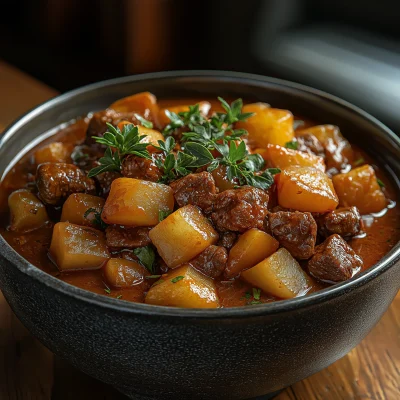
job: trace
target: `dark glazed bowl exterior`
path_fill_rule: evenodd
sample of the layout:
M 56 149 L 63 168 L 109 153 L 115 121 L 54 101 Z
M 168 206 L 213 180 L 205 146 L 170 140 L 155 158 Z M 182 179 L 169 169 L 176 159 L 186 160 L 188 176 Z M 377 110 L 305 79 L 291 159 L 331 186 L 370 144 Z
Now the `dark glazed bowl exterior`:
M 189 310 L 130 303 L 87 292 L 64 283 L 32 266 L 12 250 L 0 236 L 0 287 L 13 310 L 26 327 L 51 350 L 88 374 L 113 385 L 133 398 L 165 398 L 244 399 L 271 393 L 294 383 L 326 367 L 344 355 L 361 341 L 382 316 L 399 290 L 400 281 L 399 244 L 374 267 L 347 282 L 305 297 L 265 305 L 215 310 Z M 400 174 L 400 141 L 390 130 L 361 110 L 337 98 L 306 87 L 274 79 L 237 73 L 191 71 L 149 74 L 124 78 L 91 85 L 63 95 L 40 106 L 27 114 L 7 130 L 0 143 L 0 175 L 14 157 L 37 136 L 61 123 L 88 112 L 104 108 L 114 100 L 133 93 L 148 90 L 160 97 L 240 96 L 252 100 L 270 102 L 274 107 L 287 108 L 297 114 L 320 122 L 338 124 L 346 136 L 372 154 L 389 169 L 398 189 L 400 183 L 394 178 Z

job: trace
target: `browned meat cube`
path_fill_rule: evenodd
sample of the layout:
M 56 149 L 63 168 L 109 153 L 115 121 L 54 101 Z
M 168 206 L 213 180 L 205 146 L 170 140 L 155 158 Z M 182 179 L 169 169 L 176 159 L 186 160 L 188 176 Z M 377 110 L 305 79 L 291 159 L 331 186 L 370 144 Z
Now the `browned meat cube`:
M 86 176 L 85 173 L 73 164 L 57 163 L 46 163 L 38 166 L 36 174 L 36 181 L 40 197 L 44 203 L 52 205 L 60 205 L 71 193 L 82 193 L 95 194 L 95 185 L 94 181 Z
M 269 197 L 265 191 L 254 187 L 242 187 L 244 188 L 227 190 L 217 195 L 214 205 L 214 211 L 211 216 L 213 222 L 220 232 L 229 231 L 243 232 L 251 228 L 257 228 L 262 229 L 264 219 L 268 211 L 267 208 Z
M 222 274 L 225 268 L 227 262 L 228 256 L 227 250 L 223 247 L 211 245 L 207 248 L 194 259 L 189 263 L 196 269 L 206 275 L 212 278 L 216 278 Z
M 131 249 L 139 247 L 143 247 L 149 245 L 151 241 L 148 234 L 152 227 L 124 227 L 113 225 L 106 228 L 106 238 L 107 246 L 112 250 Z
M 110 191 L 112 182 L 116 179 L 121 177 L 121 173 L 114 171 L 108 171 L 95 176 L 94 178 L 98 183 L 99 188 L 100 186 L 100 193 L 103 197 L 107 198 Z M 96 164 L 93 165 L 96 166 Z
M 280 245 L 284 247 L 290 252 L 292 256 L 298 259 L 308 259 L 313 255 L 316 241 L 317 229 L 317 225 L 312 215 L 308 212 L 292 212 L 281 211 L 274 213 L 269 213 L 266 218 L 267 222 L 266 225 L 268 231 L 279 241 Z
M 84 144 L 82 145 L 77 145 L 72 152 L 71 157 L 74 164 L 81 169 L 87 171 L 91 169 L 95 166 L 97 166 L 93 163 L 104 155 L 104 149 L 100 148 L 101 147 L 97 145 L 93 145 L 89 146 Z
M 179 206 L 182 207 L 189 204 L 198 206 L 205 212 L 207 213 L 212 211 L 213 206 L 216 196 L 217 191 L 214 179 L 209 172 L 203 171 L 205 172 L 190 174 L 178 180 L 171 183 L 170 186 L 173 190 L 175 199 Z
M 346 242 L 341 236 L 335 234 L 330 236 L 321 244 L 316 247 L 315 253 L 308 263 L 308 269 L 310 274 L 321 281 L 332 283 L 341 282 L 350 279 L 353 275 L 359 271 L 363 264 L 362 260 Z
M 312 154 L 323 157 L 325 156 L 324 148 L 320 142 L 314 135 L 310 134 L 304 134 L 304 135 L 297 137 L 297 141 L 298 145 L 297 150 L 311 154 Z
M 228 250 L 232 248 L 235 243 L 237 239 L 237 234 L 233 232 L 222 232 L 219 237 L 219 242 L 218 240 L 217 245 L 222 246 L 228 249 Z
M 327 237 L 333 234 L 338 234 L 343 237 L 348 238 L 359 234 L 362 228 L 362 222 L 360 214 L 357 207 L 347 207 L 339 208 L 335 210 L 320 216 L 317 220 L 319 230 L 318 231 L 322 236 Z
M 148 181 L 157 182 L 161 178 L 162 174 L 158 167 L 154 163 L 152 160 L 147 159 L 133 155 L 129 155 L 122 161 L 122 175 L 129 178 L 134 178 Z
M 131 122 L 135 124 L 139 124 L 139 121 L 135 118 L 134 113 L 119 113 L 112 109 L 108 109 L 93 114 L 88 126 L 86 134 L 86 138 L 85 142 L 90 145 L 95 143 L 94 136 L 102 137 L 108 129 L 106 123 L 110 123 L 115 126 L 122 121 L 127 121 Z

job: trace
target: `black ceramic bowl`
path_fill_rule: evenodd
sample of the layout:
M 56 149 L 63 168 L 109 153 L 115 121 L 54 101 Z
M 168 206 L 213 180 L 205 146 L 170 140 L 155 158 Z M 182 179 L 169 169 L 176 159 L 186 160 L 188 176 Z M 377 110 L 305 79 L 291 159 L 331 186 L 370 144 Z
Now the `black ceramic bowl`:
M 374 267 L 347 282 L 305 297 L 258 306 L 213 310 L 190 310 L 130 303 L 94 294 L 71 286 L 39 270 L 20 257 L 0 237 L 0 286 L 11 307 L 29 331 L 51 350 L 88 374 L 113 385 L 132 398 L 168 398 L 243 399 L 271 393 L 294 383 L 326 367 L 344 355 L 361 341 L 381 317 L 397 293 L 400 283 L 400 248 L 399 244 Z M 181 97 L 222 96 L 242 97 L 271 103 L 274 107 L 287 108 L 297 114 L 320 122 L 338 124 L 348 138 L 373 154 L 395 176 L 400 174 L 400 141 L 389 129 L 361 110 L 337 98 L 300 85 L 259 76 L 222 72 L 173 72 L 142 75 L 113 80 L 92 85 L 59 96 L 28 113 L 7 130 L 0 141 L 0 176 L 19 152 L 41 134 L 61 123 L 94 110 L 102 109 L 117 99 L 141 91 L 151 91 L 159 97 Z

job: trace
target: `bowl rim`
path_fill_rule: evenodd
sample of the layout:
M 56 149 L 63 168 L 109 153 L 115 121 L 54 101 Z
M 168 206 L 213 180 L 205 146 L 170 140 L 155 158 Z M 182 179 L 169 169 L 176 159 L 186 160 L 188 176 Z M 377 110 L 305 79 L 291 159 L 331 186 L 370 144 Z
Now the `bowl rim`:
M 225 319 L 250 318 L 288 312 L 309 307 L 338 297 L 365 285 L 392 267 L 400 258 L 400 241 L 383 258 L 370 268 L 349 280 L 318 291 L 305 296 L 258 305 L 213 309 L 192 309 L 152 305 L 130 302 L 94 293 L 71 285 L 47 273 L 36 267 L 21 256 L 6 242 L 0 234 L 0 257 L 8 261 L 21 272 L 49 287 L 67 296 L 105 308 L 113 311 L 146 316 L 206 319 Z M 28 111 L 12 123 L 4 130 L 0 140 L 0 150 L 10 137 L 18 132 L 19 128 L 32 119 L 56 105 L 85 92 L 131 82 L 137 81 L 168 78 L 207 78 L 243 81 L 261 82 L 292 90 L 304 92 L 340 106 L 357 115 L 380 130 L 400 148 L 400 138 L 391 130 L 373 116 L 356 106 L 331 94 L 300 84 L 285 80 L 254 74 L 216 70 L 189 70 L 185 71 L 172 71 L 148 73 L 128 76 L 106 80 L 94 83 L 72 90 L 50 99 Z

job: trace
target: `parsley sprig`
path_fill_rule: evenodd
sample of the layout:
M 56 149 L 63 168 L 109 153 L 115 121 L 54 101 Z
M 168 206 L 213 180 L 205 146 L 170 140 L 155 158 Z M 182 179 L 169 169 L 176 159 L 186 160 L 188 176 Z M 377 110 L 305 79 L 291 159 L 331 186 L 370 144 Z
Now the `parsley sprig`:
M 215 149 L 223 156 L 213 160 L 208 167 L 208 171 L 210 172 L 217 168 L 220 165 L 225 165 L 228 179 L 232 181 L 237 181 L 241 185 L 248 185 L 256 187 L 260 189 L 267 189 L 274 183 L 274 175 L 280 172 L 280 169 L 276 168 L 267 169 L 260 173 L 264 166 L 264 161 L 260 154 L 248 154 L 246 147 L 245 142 L 241 141 L 238 145 L 233 141 L 228 144 L 215 144 Z
M 218 97 L 222 107 L 225 111 L 225 113 L 215 113 L 210 120 L 203 119 L 202 123 L 188 125 L 190 131 L 183 133 L 182 142 L 189 141 L 199 142 L 210 149 L 214 149 L 216 143 L 225 143 L 231 141 L 240 139 L 242 136 L 247 135 L 247 131 L 243 129 L 234 129 L 234 124 L 240 121 L 244 121 L 253 115 L 253 113 L 242 113 L 243 102 L 242 99 L 236 99 L 230 106 L 223 98 Z
M 151 274 L 154 274 L 155 270 L 155 252 L 152 246 L 145 246 L 143 247 L 135 248 L 133 252 L 135 252 L 134 253 L 138 259 L 140 264 L 146 268 Z
M 103 157 L 99 159 L 100 165 L 90 170 L 87 177 L 93 177 L 107 171 L 116 171 L 120 172 L 123 159 L 127 154 L 133 154 L 146 159 L 152 159 L 147 149 L 148 143 L 143 143 L 141 142 L 147 135 L 139 135 L 138 127 L 132 124 L 124 125 L 122 131 L 118 128 L 107 122 L 108 130 L 103 137 L 92 136 L 97 143 L 107 146 Z M 112 149 L 115 149 L 114 153 Z
M 163 175 L 158 182 L 167 183 L 183 176 L 187 175 L 198 168 L 206 165 L 213 161 L 214 158 L 208 149 L 199 143 L 192 142 L 186 143 L 183 151 L 174 151 L 176 143 L 174 137 L 170 136 L 164 141 L 158 141 L 159 146 L 154 146 L 163 153 L 164 158 L 157 157 L 153 156 L 153 160 L 157 167 L 163 171 Z
M 163 133 L 166 136 L 171 135 L 176 129 L 181 128 L 186 126 L 192 130 L 195 126 L 200 125 L 206 122 L 206 118 L 202 115 L 200 109 L 199 104 L 189 106 L 189 110 L 184 112 L 180 112 L 177 114 L 168 110 L 164 111 L 169 119 L 170 119 L 170 123 L 164 128 Z

